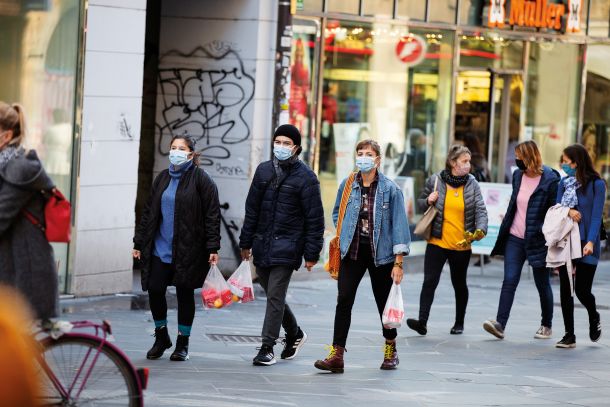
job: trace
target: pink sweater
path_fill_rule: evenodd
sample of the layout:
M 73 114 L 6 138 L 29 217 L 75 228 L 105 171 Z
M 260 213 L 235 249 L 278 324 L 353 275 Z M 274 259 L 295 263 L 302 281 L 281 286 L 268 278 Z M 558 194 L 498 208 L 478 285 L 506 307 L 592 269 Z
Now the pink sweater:
M 514 236 L 522 239 L 525 237 L 526 217 L 529 200 L 536 188 L 539 184 L 541 177 L 539 174 L 536 178 L 531 178 L 524 174 L 521 182 L 520 189 L 517 196 L 517 207 L 514 219 L 510 229 L 510 234 Z

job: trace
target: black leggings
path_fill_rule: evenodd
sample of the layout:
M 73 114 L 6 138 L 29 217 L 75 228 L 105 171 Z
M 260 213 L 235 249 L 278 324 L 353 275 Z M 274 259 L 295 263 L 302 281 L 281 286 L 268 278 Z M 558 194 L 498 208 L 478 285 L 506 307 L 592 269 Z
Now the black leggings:
M 435 291 L 439 283 L 442 270 L 446 262 L 449 262 L 451 280 L 455 293 L 456 306 L 455 325 L 463 325 L 469 294 L 467 284 L 467 271 L 471 255 L 471 250 L 459 251 L 442 248 L 433 244 L 427 244 L 424 262 L 424 279 L 420 299 L 419 320 L 426 325 L 434 298 Z
M 173 268 L 171 264 L 164 263 L 157 257 L 153 255 L 151 263 L 151 268 L 148 285 L 148 290 L 150 307 L 154 321 L 162 321 L 167 319 L 167 310 L 166 293 L 167 287 L 171 285 L 173 274 Z M 176 287 L 177 298 L 178 302 L 178 324 L 185 326 L 192 326 L 195 314 L 195 308 L 194 289 L 183 287 Z
M 370 250 L 367 245 L 360 245 L 358 252 L 358 260 L 354 261 L 349 258 L 349 253 L 341 262 L 340 271 L 338 281 L 338 293 L 334 327 L 334 332 L 333 345 L 345 347 L 349 330 L 351 323 L 352 309 L 355 299 L 358 286 L 368 268 L 374 296 L 380 317 L 380 321 L 390 291 L 393 283 L 391 276 L 393 267 L 393 263 L 379 266 L 375 266 Z M 397 335 L 396 329 L 387 329 L 382 326 L 384 338 L 391 340 L 395 339 Z
M 578 262 L 573 264 L 576 269 L 574 283 L 575 295 L 581 303 L 587 310 L 590 324 L 596 323 L 600 316 L 596 308 L 596 301 L 592 291 L 592 285 L 597 266 Z M 566 265 L 559 268 L 560 282 L 561 305 L 566 334 L 574 334 L 574 299 L 571 294 L 570 282 Z

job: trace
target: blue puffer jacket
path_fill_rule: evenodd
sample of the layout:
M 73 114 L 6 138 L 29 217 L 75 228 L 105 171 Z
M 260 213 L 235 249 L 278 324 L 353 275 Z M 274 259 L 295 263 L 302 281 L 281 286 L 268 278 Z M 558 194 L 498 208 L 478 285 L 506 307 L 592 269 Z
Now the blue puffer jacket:
M 245 249 L 252 249 L 253 262 L 258 267 L 289 266 L 296 270 L 300 267 L 303 258 L 307 261 L 317 262 L 323 246 L 324 216 L 319 182 L 314 172 L 298 159 L 287 165 L 283 165 L 281 177 L 277 179 L 273 161 L 267 161 L 260 164 L 256 171 L 246 200 L 245 217 L 240 237 L 240 248 Z
M 545 244 L 545 239 L 542 233 L 542 227 L 547 210 L 555 204 L 558 184 L 560 177 L 558 172 L 546 166 L 543 166 L 543 172 L 539 184 L 534 191 L 529 199 L 526 216 L 525 246 L 528 263 L 533 267 L 546 267 L 547 246 Z M 510 229 L 514 219 L 517 207 L 516 199 L 520 189 L 522 177 L 524 176 L 522 170 L 514 170 L 512 181 L 513 190 L 506 214 L 502 222 L 497 241 L 490 255 L 504 255 L 506 243 L 510 234 Z

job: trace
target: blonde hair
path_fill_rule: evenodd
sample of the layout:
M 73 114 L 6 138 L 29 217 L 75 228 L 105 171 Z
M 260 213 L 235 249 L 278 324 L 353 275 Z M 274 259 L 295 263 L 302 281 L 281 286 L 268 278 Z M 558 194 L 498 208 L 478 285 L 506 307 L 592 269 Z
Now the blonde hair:
M 9 145 L 21 146 L 25 140 L 26 132 L 25 112 L 22 105 L 15 103 L 11 105 L 4 102 L 0 101 L 0 131 L 12 131 L 13 135 L 9 143 Z
M 446 170 L 450 171 L 452 167 L 452 163 L 458 160 L 461 155 L 466 154 L 472 156 L 471 152 L 468 148 L 463 145 L 455 144 L 450 147 L 447 157 L 446 162 Z
M 535 171 L 538 175 L 542 175 L 543 171 L 543 167 L 542 158 L 539 150 L 536 143 L 532 140 L 522 142 L 515 147 L 515 152 L 519 154 L 525 165 L 526 165 L 527 169 Z

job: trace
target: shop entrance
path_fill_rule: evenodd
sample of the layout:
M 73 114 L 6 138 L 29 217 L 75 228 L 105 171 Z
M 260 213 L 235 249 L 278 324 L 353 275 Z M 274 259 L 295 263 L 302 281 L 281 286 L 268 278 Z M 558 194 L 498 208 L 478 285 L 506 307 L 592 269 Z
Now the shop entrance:
M 521 104 L 521 99 L 523 91 L 523 77 L 521 72 L 486 70 L 464 70 L 459 72 L 456 85 L 455 134 L 455 141 L 464 143 L 473 153 L 472 163 L 475 168 L 475 175 L 479 181 L 494 182 L 510 182 L 514 160 L 514 147 L 519 139 Z

